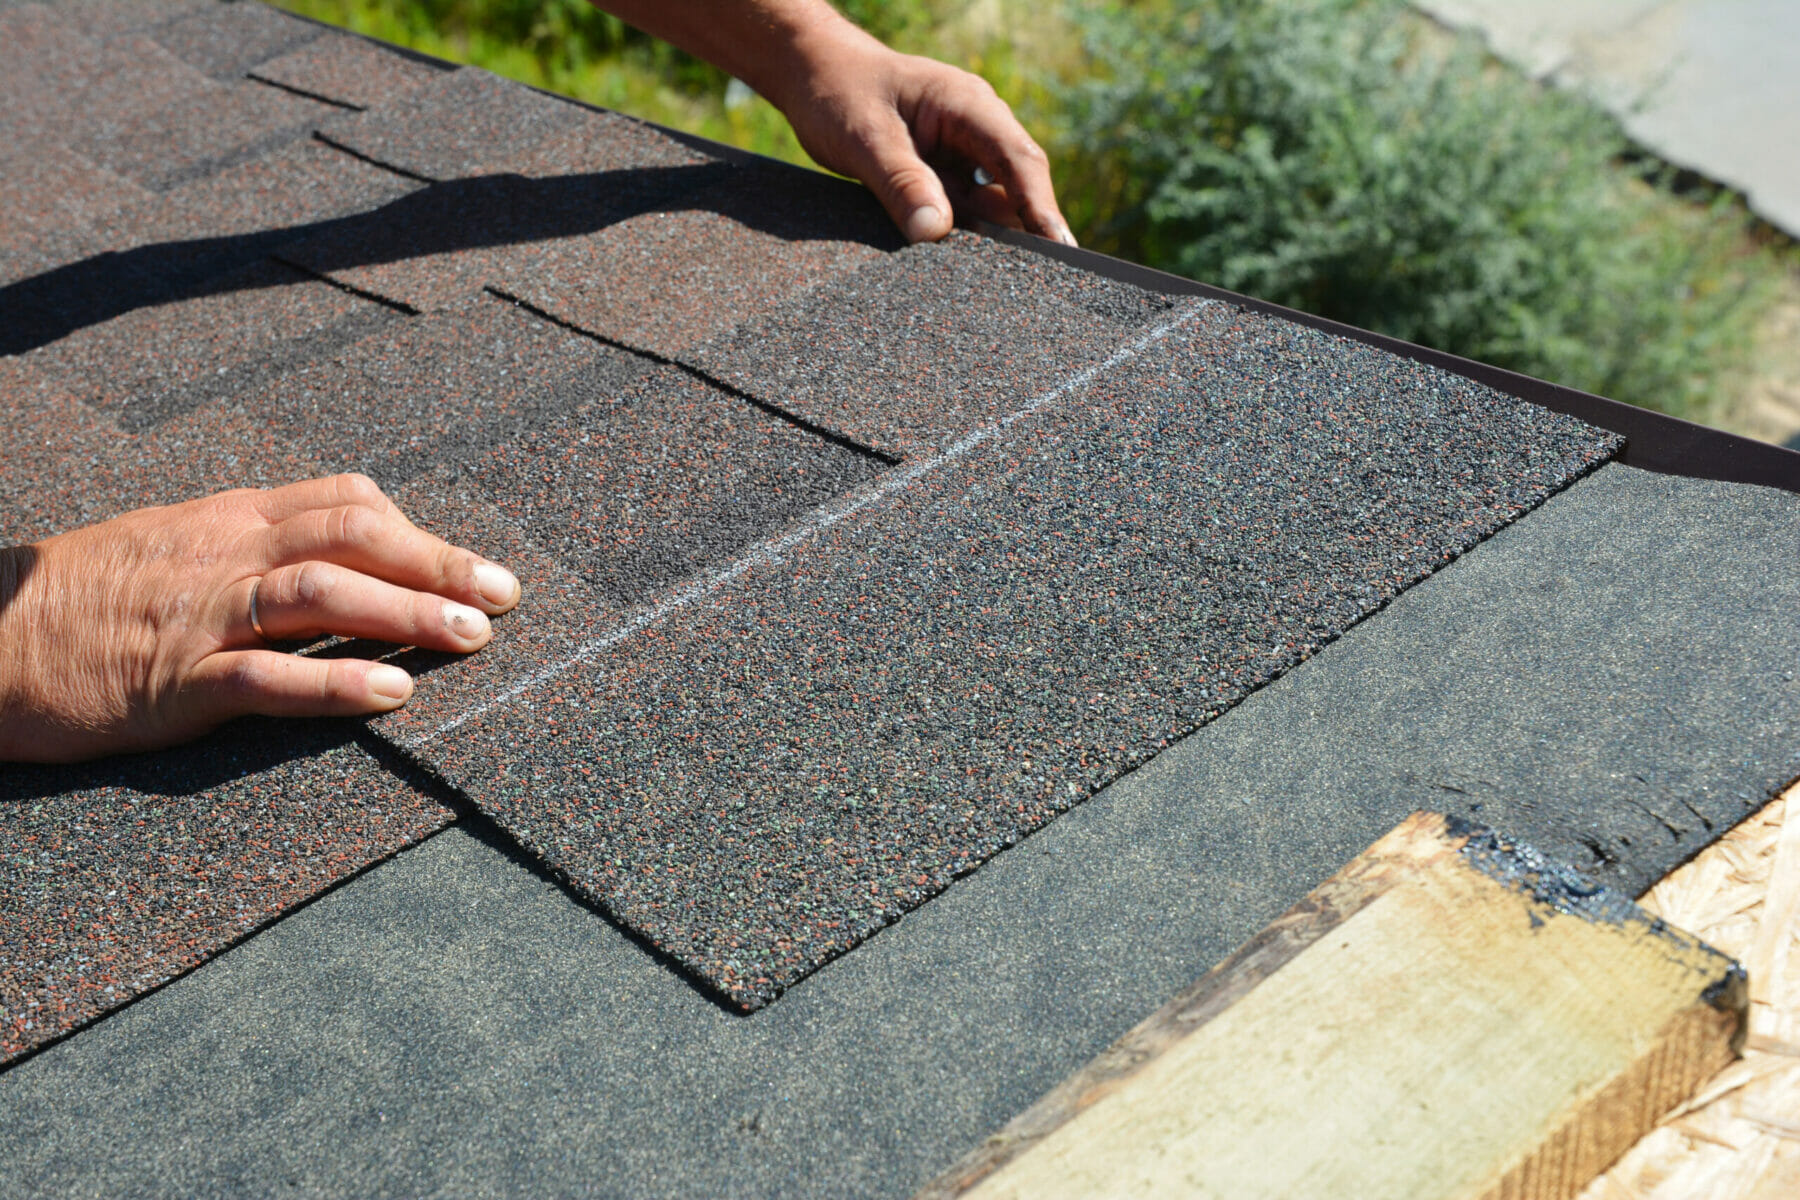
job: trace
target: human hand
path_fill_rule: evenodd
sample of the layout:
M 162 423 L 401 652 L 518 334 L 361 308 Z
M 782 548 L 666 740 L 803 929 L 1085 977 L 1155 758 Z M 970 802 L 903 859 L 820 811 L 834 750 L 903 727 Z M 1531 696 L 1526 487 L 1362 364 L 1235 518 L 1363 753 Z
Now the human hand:
M 899 54 L 845 22 L 818 22 L 796 43 L 795 68 L 764 88 L 788 118 L 805 150 L 822 166 L 860 180 L 874 192 L 910 241 L 938 240 L 952 230 L 953 215 L 973 216 L 1072 245 L 1077 244 L 1056 202 L 1046 155 L 985 79 L 931 59 Z
M 266 643 L 337 634 L 456 652 L 476 651 L 491 638 L 488 616 L 510 610 L 519 600 L 519 582 L 506 570 L 416 528 L 366 476 L 341 475 L 270 490 L 235 490 L 173 506 L 146 509 L 0 553 L 0 761 L 68 761 L 183 742 L 237 715 L 317 716 L 377 713 L 400 707 L 412 693 L 412 679 L 399 667 L 357 660 L 301 657 L 268 649 Z M 252 627 L 252 598 L 265 638 Z

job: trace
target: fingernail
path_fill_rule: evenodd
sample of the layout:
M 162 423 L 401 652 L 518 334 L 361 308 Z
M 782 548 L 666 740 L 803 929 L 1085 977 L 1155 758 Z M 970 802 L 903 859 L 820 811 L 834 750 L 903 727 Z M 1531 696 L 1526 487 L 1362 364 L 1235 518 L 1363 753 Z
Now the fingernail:
M 404 701 L 412 694 L 413 681 L 410 675 L 403 669 L 386 664 L 377 664 L 370 668 L 367 678 L 369 689 L 374 695 L 396 701 Z
M 475 609 L 458 603 L 446 601 L 443 606 L 443 617 L 446 627 L 458 636 L 467 640 L 474 640 L 486 635 L 490 628 L 490 624 L 486 615 Z
M 908 218 L 904 231 L 909 241 L 916 242 L 935 239 L 939 236 L 944 220 L 942 210 L 934 205 L 926 205 L 915 209 Z
M 474 579 L 479 594 L 491 604 L 498 606 L 509 604 L 518 596 L 520 588 L 519 582 L 513 574 L 497 564 L 483 561 L 474 568 Z
M 1059 240 L 1064 244 L 1068 246 L 1078 248 L 1078 242 L 1070 229 L 1065 224 L 1061 229 L 1059 235 Z

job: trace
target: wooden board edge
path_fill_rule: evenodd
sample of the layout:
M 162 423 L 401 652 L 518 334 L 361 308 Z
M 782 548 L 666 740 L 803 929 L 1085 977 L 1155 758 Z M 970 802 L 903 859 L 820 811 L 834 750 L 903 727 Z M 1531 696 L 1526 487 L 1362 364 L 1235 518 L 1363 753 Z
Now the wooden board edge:
M 1292 959 L 1374 901 L 1409 874 L 1460 851 L 1468 836 L 1451 833 L 1442 814 L 1415 812 L 1234 952 L 995 1134 L 915 1194 L 914 1200 L 955 1200 L 1077 1114 L 1112 1093 L 1171 1044 L 1216 1017 Z
M 1640 923 L 1646 934 L 1667 942 L 1671 956 L 1706 965 L 1704 973 L 1714 980 L 1695 1004 L 1672 1018 L 1654 1039 L 1655 1048 L 1564 1115 L 1560 1124 L 1517 1162 L 1499 1165 L 1495 1179 L 1474 1194 L 1485 1200 L 1574 1193 L 1610 1164 L 1662 1115 L 1687 1099 L 1705 1079 L 1740 1053 L 1748 1023 L 1748 988 L 1742 967 L 1693 937 L 1482 827 L 1430 812 L 1415 812 L 1228 957 L 917 1192 L 913 1200 L 957 1200 L 1081 1113 L 1120 1089 L 1168 1048 L 1222 1014 L 1293 959 L 1398 885 L 1453 859 L 1552 909 L 1608 924 Z

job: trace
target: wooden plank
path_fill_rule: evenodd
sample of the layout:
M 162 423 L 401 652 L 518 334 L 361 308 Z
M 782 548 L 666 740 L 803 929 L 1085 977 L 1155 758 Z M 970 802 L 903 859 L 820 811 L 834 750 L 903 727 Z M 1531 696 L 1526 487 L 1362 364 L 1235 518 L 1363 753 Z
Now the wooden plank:
M 1160 1196 L 1254 1198 L 1314 1196 L 1531 1200 L 1572 1195 L 1739 1051 L 1748 1008 L 1745 976 L 1735 962 L 1613 895 L 1480 828 L 1416 813 L 1221 964 L 919 1193 L 919 1200 Z

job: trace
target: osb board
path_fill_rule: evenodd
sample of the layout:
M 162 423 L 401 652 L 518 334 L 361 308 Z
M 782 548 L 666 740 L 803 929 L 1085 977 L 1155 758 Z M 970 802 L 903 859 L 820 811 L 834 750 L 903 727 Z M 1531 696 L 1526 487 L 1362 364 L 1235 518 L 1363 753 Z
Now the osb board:
M 1744 1020 L 1743 972 L 1731 960 L 1618 897 L 1486 831 L 1422 812 L 1409 818 L 1241 949 L 924 1189 L 921 1199 L 1123 1196 L 1283 1197 L 1299 1195 L 1565 1200 L 1734 1055 Z
M 1793 945 L 1800 928 L 1800 783 L 1654 887 L 1639 904 L 1742 961 L 1750 973 L 1752 1003 L 1745 1057 L 1725 1068 L 1581 1193 L 1581 1200 L 1787 1200 L 1800 1195 L 1800 957 Z

